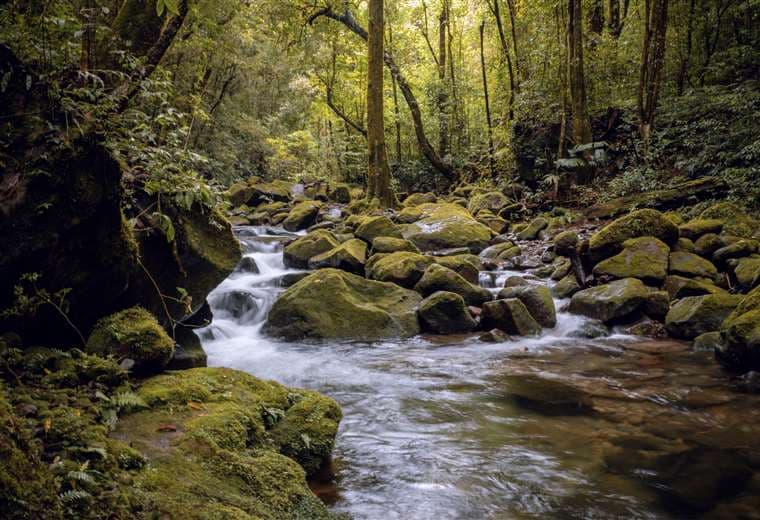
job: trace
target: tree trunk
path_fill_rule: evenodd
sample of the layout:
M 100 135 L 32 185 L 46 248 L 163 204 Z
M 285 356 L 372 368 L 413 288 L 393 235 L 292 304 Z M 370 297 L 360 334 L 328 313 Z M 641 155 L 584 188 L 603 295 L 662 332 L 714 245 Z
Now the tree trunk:
M 516 8 L 514 0 L 507 0 L 508 9 L 510 18 L 510 23 L 514 56 L 515 71 L 516 79 L 515 84 L 516 88 L 523 79 L 523 75 L 526 71 L 522 65 L 522 61 L 518 51 L 518 43 L 516 23 Z M 500 0 L 494 0 L 495 4 Z
M 514 95 L 516 87 L 515 76 L 513 69 L 513 65 L 508 44 L 506 38 L 500 13 L 499 0 L 494 0 L 494 4 L 492 5 L 488 2 L 489 7 L 491 10 L 496 22 L 500 42 L 502 48 L 502 52 L 506 59 L 507 63 L 510 94 L 508 100 L 508 120 L 511 121 L 514 119 Z
M 391 73 L 395 78 L 399 88 L 408 106 L 413 122 L 419 150 L 426 157 L 433 167 L 437 170 L 450 182 L 455 182 L 458 177 L 450 165 L 444 162 L 431 145 L 426 135 L 419 104 L 411 88 L 391 55 L 385 52 L 384 60 Z M 334 12 L 330 6 L 317 11 L 309 17 L 308 23 L 312 23 L 318 18 L 322 16 L 332 19 L 341 23 L 363 40 L 368 41 L 367 31 L 356 21 L 351 12 L 347 10 L 340 14 Z
M 619 37 L 620 17 L 620 0 L 608 0 L 608 20 L 607 26 L 610 34 L 615 38 Z
M 638 95 L 639 128 L 641 136 L 645 141 L 649 140 L 654 123 L 657 101 L 665 58 L 665 51 L 667 23 L 668 0 L 644 0 L 644 26 Z
M 589 28 L 591 32 L 597 34 L 601 34 L 603 30 L 604 26 L 604 10 L 602 0 L 593 0 L 592 6 L 589 15 Z
M 693 30 L 696 0 L 690 0 L 689 7 L 689 11 L 687 24 L 686 49 L 680 65 L 677 81 L 677 93 L 679 96 L 683 95 L 685 89 L 685 85 L 689 79 L 690 69 L 693 47 Z
M 402 161 L 401 130 L 401 125 L 400 110 L 398 98 L 398 88 L 396 79 L 394 75 L 391 75 L 392 83 L 392 89 L 394 108 L 394 113 L 396 136 L 395 146 L 396 164 L 400 165 Z M 393 30 L 389 23 L 388 33 L 389 41 L 389 50 L 390 54 L 393 54 Z
M 377 199 L 382 207 L 393 207 L 395 200 L 390 181 L 390 171 L 387 159 L 384 128 L 384 0 L 369 0 L 368 62 L 367 111 L 368 165 L 367 195 L 369 199 Z
M 494 145 L 492 127 L 492 120 L 491 116 L 489 94 L 484 49 L 484 37 L 485 21 L 483 21 L 479 27 L 480 41 L 480 54 L 482 75 L 485 107 L 488 136 L 488 145 L 489 165 L 492 178 L 495 174 L 494 153 Z
M 439 20 L 438 65 L 438 77 L 439 81 L 437 97 L 437 101 L 439 116 L 439 154 L 444 157 L 449 153 L 449 140 L 448 109 L 449 99 L 446 81 L 447 49 L 446 31 L 448 16 L 446 1 L 443 0 Z
M 568 0 L 567 7 L 568 20 L 567 25 L 568 82 L 573 123 L 573 138 L 576 145 L 592 142 L 592 135 L 588 111 L 585 83 L 583 56 L 583 35 L 582 30 L 583 22 L 581 4 L 581 0 Z

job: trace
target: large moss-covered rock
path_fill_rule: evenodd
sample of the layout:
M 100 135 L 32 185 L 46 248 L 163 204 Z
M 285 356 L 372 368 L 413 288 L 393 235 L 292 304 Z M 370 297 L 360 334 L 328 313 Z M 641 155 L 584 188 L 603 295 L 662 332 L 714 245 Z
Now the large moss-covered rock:
M 150 374 L 160 372 L 169 362 L 174 354 L 175 342 L 167 334 L 157 321 L 154 316 L 144 309 L 139 307 L 134 307 L 103 318 L 95 326 L 88 339 L 86 347 L 87 352 L 104 356 L 112 355 L 119 359 L 131 359 L 134 363 L 133 370 L 139 374 Z
M 337 184 L 332 186 L 328 194 L 329 200 L 337 203 L 344 204 L 349 204 L 351 201 L 351 193 L 350 186 L 346 184 Z
M 725 246 L 724 242 L 719 235 L 711 233 L 703 235 L 694 241 L 694 252 L 705 258 L 710 259 L 715 251 Z
M 397 223 L 404 224 L 409 224 L 415 222 L 419 220 L 424 217 L 424 212 L 416 206 L 406 207 L 397 213 L 394 218 Z
M 760 280 L 760 255 L 754 255 L 752 256 L 739 259 L 734 270 L 735 275 L 737 282 L 741 288 L 745 290 L 753 288 L 755 284 Z
M 716 350 L 716 356 L 721 362 L 731 369 L 739 372 L 760 371 L 760 308 L 756 308 L 727 321 L 722 327 L 720 346 Z
M 643 209 L 631 213 L 614 221 L 596 233 L 590 238 L 588 252 L 593 261 L 597 262 L 616 254 L 623 249 L 623 244 L 629 239 L 647 236 L 655 237 L 668 245 L 672 245 L 676 243 L 679 237 L 678 227 L 669 219 L 657 210 Z
M 326 252 L 313 257 L 309 260 L 308 265 L 310 269 L 331 268 L 336 268 L 356 274 L 363 275 L 366 261 L 367 251 L 367 246 L 365 242 L 359 239 L 351 239 Z
M 489 210 L 495 214 L 496 214 L 509 203 L 509 199 L 504 194 L 495 191 L 474 195 L 469 201 L 467 209 L 474 215 L 476 215 L 482 210 Z
M 286 267 L 304 269 L 308 267 L 308 263 L 311 258 L 336 248 L 339 244 L 334 234 L 326 230 L 317 230 L 297 239 L 286 246 L 283 251 L 283 259 Z
M 558 298 L 562 299 L 570 297 L 581 290 L 580 284 L 578 282 L 576 276 L 572 273 L 570 273 L 557 282 L 551 289 L 553 295 Z
M 418 253 L 420 253 L 419 249 L 411 242 L 405 239 L 385 236 L 379 236 L 372 241 L 372 254 L 381 253 L 390 253 L 404 251 Z
M 671 275 L 666 278 L 663 284 L 662 289 L 668 293 L 671 300 L 677 300 L 685 297 L 712 294 L 720 294 L 728 292 L 723 289 L 718 287 L 711 283 L 684 277 L 675 275 Z
M 218 518 L 258 518 L 270 520 L 285 518 L 331 519 L 326 507 L 312 494 L 307 485 L 306 476 L 315 473 L 327 460 L 332 449 L 341 415 L 339 407 L 333 400 L 311 391 L 287 388 L 276 383 L 262 381 L 242 372 L 221 368 L 205 368 L 160 376 L 147 380 L 137 392 L 148 408 L 121 418 L 113 436 L 141 453 L 148 460 L 148 467 L 134 474 L 131 488 L 146 509 L 159 516 L 195 519 Z
M 510 241 L 506 241 L 501 243 L 490 246 L 481 252 L 480 256 L 485 259 L 500 261 L 506 261 L 521 255 L 522 251 L 521 248 Z
M 403 206 L 408 207 L 414 207 L 426 203 L 436 203 L 437 197 L 433 192 L 428 192 L 426 193 L 414 193 L 410 195 L 403 200 Z
M 416 307 L 422 298 L 415 292 L 404 289 L 394 284 L 367 280 L 358 276 L 335 269 L 323 269 L 308 276 L 282 293 L 270 312 L 264 331 L 273 336 L 289 339 L 312 338 L 380 339 L 416 335 L 419 331 L 416 313 Z
M 382 216 L 366 218 L 356 230 L 355 235 L 370 244 L 378 237 L 385 237 L 402 238 L 401 232 L 396 224 L 393 223 L 388 217 Z
M 289 182 L 280 180 L 263 183 L 256 183 L 249 185 L 253 191 L 252 197 L 246 203 L 251 207 L 268 202 L 287 202 L 291 200 L 292 194 L 293 184 Z
M 434 260 L 430 258 L 417 253 L 407 252 L 398 252 L 394 253 L 378 255 L 373 255 L 365 267 L 366 276 L 370 279 L 385 282 L 392 282 L 406 288 L 412 288 L 418 282 L 425 272 L 428 267 L 434 263 Z
M 760 308 L 760 285 L 748 293 L 746 296 L 742 297 L 740 302 L 734 311 L 728 316 L 723 324 L 723 328 L 729 326 L 731 321 L 749 312 Z
M 607 323 L 629 316 L 639 310 L 647 300 L 650 291 L 640 280 L 633 278 L 627 278 L 596 287 L 591 288 L 575 293 L 572 298 L 569 308 L 571 312 L 595 318 Z
M 724 224 L 723 220 L 715 219 L 694 219 L 685 224 L 680 225 L 679 228 L 680 236 L 688 239 L 695 240 L 706 234 L 720 234 Z
M 535 240 L 538 236 L 541 231 L 545 229 L 549 226 L 549 222 L 546 218 L 542 217 L 538 217 L 533 220 L 523 229 L 519 232 L 517 234 L 518 239 L 523 240 Z
M 668 271 L 672 274 L 688 277 L 707 279 L 717 283 L 720 278 L 717 268 L 709 261 L 695 254 L 681 251 L 675 251 L 670 254 Z
M 441 291 L 453 292 L 462 296 L 468 305 L 480 306 L 484 303 L 493 299 L 492 294 L 486 289 L 471 283 L 454 271 L 439 264 L 434 264 L 429 266 L 413 289 L 425 296 L 429 296 L 436 292 Z
M 438 257 L 434 257 L 435 262 L 456 272 L 466 280 L 473 284 L 479 284 L 479 274 L 482 268 L 481 262 L 478 256 L 467 254 L 454 255 Z
M 593 274 L 598 277 L 620 278 L 637 278 L 648 282 L 657 283 L 662 281 L 667 276 L 669 247 L 657 238 L 651 237 L 642 237 L 628 240 L 623 243 L 623 249 L 620 253 L 601 262 L 594 267 Z
M 298 204 L 290 210 L 287 217 L 282 224 L 285 229 L 289 231 L 297 231 L 306 229 L 315 224 L 322 204 L 318 202 L 310 201 L 305 201 Z
M 717 294 L 683 298 L 672 305 L 665 321 L 667 332 L 673 336 L 685 339 L 692 339 L 702 334 L 718 330 L 724 320 L 737 306 L 741 300 L 741 296 L 725 294 Z
M 564 231 L 555 236 L 553 240 L 555 252 L 559 255 L 569 257 L 575 255 L 577 251 L 577 247 L 579 240 L 577 233 L 574 231 Z
M 416 207 L 423 212 L 423 217 L 419 220 L 406 226 L 403 232 L 404 238 L 411 240 L 419 248 L 423 251 L 430 251 L 453 248 L 466 247 L 473 252 L 479 252 L 487 246 L 492 236 L 492 230 L 475 220 L 467 210 L 455 204 L 424 204 Z
M 537 323 L 523 303 L 517 299 L 501 299 L 489 302 L 483 305 L 481 317 L 481 326 L 484 330 L 499 329 L 509 334 L 524 336 L 534 336 L 540 334 L 541 330 L 541 325 Z
M 722 220 L 724 223 L 722 229 L 725 233 L 735 236 L 746 238 L 751 238 L 757 232 L 760 227 L 760 223 L 751 217 L 741 208 L 735 204 L 728 202 L 722 202 L 709 207 L 700 214 L 700 219 L 717 220 Z
M 508 299 L 515 298 L 521 301 L 526 307 L 534 319 L 543 327 L 551 328 L 555 326 L 557 321 L 556 316 L 556 310 L 550 290 L 546 286 L 540 285 L 525 285 L 523 286 L 509 287 L 501 290 L 498 295 L 498 299 Z
M 440 291 L 432 294 L 422 301 L 418 310 L 421 325 L 424 330 L 439 334 L 448 334 L 472 331 L 477 327 L 477 323 L 471 315 L 462 296 L 451 292 Z
M 754 240 L 739 240 L 716 250 L 713 254 L 713 261 L 720 266 L 724 266 L 730 259 L 746 257 L 756 253 L 760 250 L 760 244 Z

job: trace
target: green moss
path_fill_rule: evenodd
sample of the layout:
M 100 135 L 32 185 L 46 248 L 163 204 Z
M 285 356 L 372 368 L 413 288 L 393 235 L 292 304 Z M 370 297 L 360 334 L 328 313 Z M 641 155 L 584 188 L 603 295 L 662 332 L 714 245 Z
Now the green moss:
M 350 239 L 332 249 L 326 252 L 311 258 L 308 263 L 310 269 L 329 268 L 336 268 L 357 274 L 363 274 L 367 255 L 367 246 L 365 242 L 359 239 Z
M 517 237 L 521 240 L 533 240 L 537 238 L 540 232 L 548 227 L 549 223 L 547 219 L 542 217 L 538 217 L 532 221 L 520 231 L 517 233 Z
M 105 356 L 114 355 L 121 359 L 126 358 L 132 359 L 135 363 L 134 370 L 139 373 L 150 373 L 159 371 L 167 365 L 174 353 L 174 341 L 170 338 L 152 315 L 141 307 L 133 307 L 101 319 L 94 328 L 87 342 L 87 347 L 88 352 Z
M 618 254 L 601 262 L 595 266 L 593 272 L 595 276 L 604 277 L 604 276 L 621 279 L 626 278 L 638 278 L 646 281 L 659 282 L 667 276 L 669 247 L 654 237 L 643 237 L 625 241 L 623 245 L 624 249 Z
M 385 254 L 380 258 L 374 260 L 366 265 L 366 272 L 367 278 L 383 282 L 392 282 L 406 288 L 412 288 L 419 280 L 425 271 L 434 261 L 430 258 L 417 253 L 402 251 L 398 252 Z
M 719 330 L 721 324 L 728 315 L 734 310 L 741 300 L 741 296 L 726 294 L 708 295 L 683 298 L 672 305 L 666 317 L 665 323 L 669 334 L 676 337 L 687 339 L 692 339 L 702 334 Z
M 445 291 L 454 293 L 460 295 L 468 305 L 480 306 L 493 299 L 491 292 L 486 289 L 469 282 L 453 270 L 438 264 L 433 264 L 428 267 L 421 278 L 414 287 L 416 291 L 427 297 L 438 291 Z
M 473 215 L 477 214 L 482 210 L 489 210 L 495 213 L 499 212 L 504 207 L 511 201 L 503 194 L 499 192 L 488 192 L 482 194 L 476 195 L 471 198 L 467 208 Z
M 439 257 L 433 257 L 433 260 L 438 264 L 448 268 L 457 273 L 470 283 L 475 284 L 479 284 L 479 274 L 482 269 L 482 263 L 479 257 L 475 255 L 465 254 Z
M 371 244 L 376 237 L 387 237 L 402 238 L 401 233 L 397 225 L 393 223 L 390 219 L 384 216 L 378 216 L 365 219 L 357 228 L 355 233 L 357 237 Z
M 309 227 L 315 223 L 320 209 L 323 203 L 311 201 L 307 201 L 305 202 L 301 202 L 291 209 L 283 223 L 283 227 L 287 230 L 292 231 L 297 231 L 305 229 Z
M 645 209 L 633 212 L 614 221 L 593 235 L 589 242 L 589 254 L 593 260 L 597 262 L 620 252 L 625 241 L 634 238 L 648 236 L 656 238 L 669 245 L 675 244 L 679 237 L 678 227 L 657 210 Z
M 414 244 L 409 241 L 404 239 L 384 236 L 376 237 L 372 242 L 372 253 L 390 253 L 404 251 L 419 253 L 419 249 Z
M 294 268 L 306 269 L 311 258 L 331 250 L 339 245 L 335 235 L 329 231 L 320 229 L 312 232 L 305 236 L 297 239 L 286 246 L 283 252 L 283 259 L 286 266 Z
M 720 278 L 717 268 L 709 261 L 695 254 L 681 251 L 675 251 L 670 254 L 669 261 L 669 273 L 689 277 L 708 279 L 717 282 Z
M 422 218 L 414 223 L 407 225 L 403 232 L 404 238 L 410 240 L 422 251 L 467 247 L 473 252 L 479 252 L 487 246 L 493 235 L 492 230 L 475 220 L 467 210 L 455 204 L 447 203 L 443 204 L 424 204 L 416 207 L 422 212 Z
M 418 294 L 393 284 L 368 280 L 336 269 L 322 269 L 300 281 L 282 294 L 271 310 L 264 330 L 272 335 L 289 339 L 299 339 L 304 337 L 323 338 L 377 339 L 413 335 L 419 332 L 415 308 L 421 299 Z
M 723 231 L 728 234 L 744 238 L 751 238 L 757 233 L 760 228 L 760 223 L 751 217 L 740 207 L 735 204 L 728 202 L 721 202 L 710 207 L 703 211 L 700 216 L 701 219 L 716 219 L 724 221 Z
M 719 234 L 722 230 L 724 225 L 724 221 L 719 219 L 711 219 L 701 218 L 692 220 L 685 224 L 679 226 L 679 231 L 681 236 L 692 240 L 696 240 L 703 235 L 710 233 Z

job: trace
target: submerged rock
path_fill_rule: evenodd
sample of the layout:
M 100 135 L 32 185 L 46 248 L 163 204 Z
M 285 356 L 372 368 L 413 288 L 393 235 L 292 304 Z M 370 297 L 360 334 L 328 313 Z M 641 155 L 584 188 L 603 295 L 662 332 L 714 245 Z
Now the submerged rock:
M 633 278 L 627 278 L 596 287 L 581 291 L 573 295 L 570 305 L 571 312 L 588 316 L 602 321 L 606 323 L 626 317 L 640 310 L 648 298 L 650 291 L 640 280 Z
M 322 269 L 308 276 L 282 293 L 270 312 L 264 328 L 266 334 L 291 340 L 306 338 L 336 338 L 369 340 L 412 336 L 420 331 L 415 309 L 422 299 L 418 293 L 404 289 L 394 284 L 369 280 L 335 269 Z
M 133 370 L 139 374 L 154 374 L 164 369 L 174 355 L 175 343 L 167 334 L 154 317 L 145 309 L 138 307 L 134 307 L 103 318 L 95 326 L 88 339 L 86 347 L 87 352 L 104 356 L 113 355 L 119 360 L 130 359 L 134 361 Z
M 535 374 L 506 375 L 503 380 L 508 394 L 540 407 L 545 407 L 546 412 L 577 411 L 591 410 L 592 402 L 589 394 L 561 380 Z
M 477 327 L 477 323 L 468 310 L 464 300 L 459 294 L 443 291 L 438 291 L 427 297 L 420 305 L 418 313 L 423 330 L 439 334 L 447 334 L 472 331 Z

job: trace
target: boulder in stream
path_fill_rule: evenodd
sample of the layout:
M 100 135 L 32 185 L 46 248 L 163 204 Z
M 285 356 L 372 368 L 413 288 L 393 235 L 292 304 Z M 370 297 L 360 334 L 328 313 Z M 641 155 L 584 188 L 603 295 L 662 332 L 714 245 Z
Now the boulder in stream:
M 318 230 L 297 239 L 286 246 L 283 251 L 283 260 L 286 267 L 302 269 L 307 269 L 309 260 L 313 257 L 326 252 L 338 246 L 338 242 L 334 234 L 327 230 Z
M 631 213 L 614 221 L 590 237 L 588 253 L 593 262 L 598 262 L 622 251 L 627 240 L 640 237 L 649 236 L 656 238 L 668 245 L 674 245 L 679 237 L 678 227 L 663 214 L 658 211 L 649 209 L 642 209 Z
M 286 218 L 282 224 L 285 229 L 289 231 L 298 231 L 306 229 L 315 224 L 322 204 L 314 201 L 305 201 L 298 204 L 290 210 Z
M 403 236 L 414 243 L 421 251 L 428 251 L 464 247 L 469 248 L 471 252 L 480 252 L 487 246 L 493 235 L 492 230 L 479 222 L 464 208 L 455 204 L 444 203 L 440 204 L 423 204 L 415 208 L 422 211 L 422 218 L 413 223 L 407 225 L 403 232 Z
M 499 299 L 517 298 L 524 304 L 532 316 L 542 327 L 553 328 L 557 324 L 556 310 L 550 290 L 546 286 L 530 284 L 521 286 L 505 288 L 500 291 L 498 295 Z
M 379 237 L 385 237 L 402 238 L 401 232 L 398 226 L 391 221 L 388 217 L 382 216 L 366 217 L 356 229 L 355 235 L 369 244 L 372 244 L 375 239 Z
M 439 291 L 446 291 L 456 293 L 463 297 L 467 305 L 480 306 L 484 303 L 493 299 L 491 292 L 486 289 L 471 283 L 454 271 L 439 264 L 433 264 L 426 269 L 423 275 L 413 288 L 424 296 L 428 296 Z
M 308 265 L 310 269 L 331 268 L 335 268 L 361 275 L 364 273 L 364 266 L 366 262 L 367 246 L 365 242 L 359 239 L 351 239 L 324 253 L 314 256 L 309 260 Z
M 628 240 L 623 243 L 623 249 L 620 253 L 597 264 L 593 270 L 594 275 L 602 278 L 606 277 L 615 279 L 630 278 L 637 278 L 647 282 L 659 283 L 666 277 L 668 269 L 668 257 L 670 250 L 666 244 L 654 237 L 641 237 Z
M 264 332 L 272 336 L 293 340 L 305 338 L 327 339 L 332 338 L 370 340 L 412 336 L 420 332 L 416 309 L 422 299 L 418 293 L 404 289 L 395 284 L 370 280 L 336 269 L 321 269 L 300 281 L 282 293 L 270 311 L 268 319 L 264 327 Z
M 640 309 L 647 300 L 650 290 L 639 280 L 635 278 L 627 278 L 603 285 L 583 290 L 573 295 L 570 305 L 570 311 L 597 319 L 607 323 L 630 316 Z
M 533 318 L 528 310 L 520 300 L 514 298 L 512 299 L 502 299 L 488 302 L 483 305 L 481 317 L 481 328 L 488 330 L 496 328 L 509 334 L 523 336 L 535 336 L 541 333 L 541 325 Z
M 726 294 L 709 295 L 689 297 L 676 301 L 671 307 L 666 317 L 665 322 L 668 333 L 672 336 L 684 339 L 693 339 L 702 334 L 719 330 L 723 321 L 737 306 L 741 300 L 741 296 Z
M 403 287 L 411 289 L 422 277 L 426 269 L 435 262 L 430 258 L 417 253 L 409 252 L 396 252 L 396 253 L 372 255 L 365 266 L 365 270 L 367 278 L 374 280 L 385 282 L 392 282 Z
M 461 295 L 445 291 L 438 291 L 424 299 L 419 307 L 419 317 L 423 330 L 439 334 L 447 334 L 467 332 L 474 330 L 478 324 L 471 315 Z

